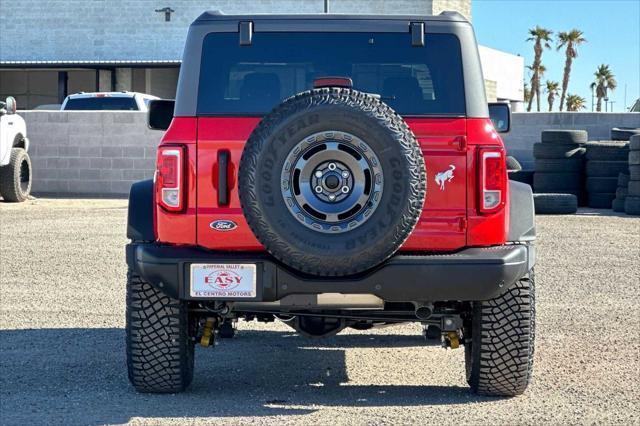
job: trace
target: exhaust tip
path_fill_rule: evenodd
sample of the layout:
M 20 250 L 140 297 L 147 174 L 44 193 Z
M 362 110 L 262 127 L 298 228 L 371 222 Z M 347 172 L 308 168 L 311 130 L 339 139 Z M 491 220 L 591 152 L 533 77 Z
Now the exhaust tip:
M 415 311 L 415 315 L 418 319 L 423 320 L 425 320 L 432 316 L 433 312 L 433 306 L 431 305 L 420 305 L 416 307 Z

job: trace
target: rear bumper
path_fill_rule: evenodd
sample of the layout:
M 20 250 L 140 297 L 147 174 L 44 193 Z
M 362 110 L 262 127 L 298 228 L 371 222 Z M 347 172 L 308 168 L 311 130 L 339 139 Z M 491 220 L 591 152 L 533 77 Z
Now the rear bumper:
M 326 278 L 307 276 L 293 271 L 265 253 L 245 253 L 215 252 L 194 247 L 184 247 L 170 246 L 153 243 L 130 243 L 126 248 L 128 266 L 147 281 L 171 297 L 183 300 L 196 300 L 190 294 L 190 263 L 249 263 L 257 265 L 257 293 L 255 298 L 230 299 L 226 298 L 198 300 L 228 300 L 268 302 L 278 300 L 290 295 L 331 293 L 354 294 L 373 294 L 387 302 L 436 301 L 456 300 L 461 301 L 476 301 L 494 298 L 509 288 L 531 268 L 535 260 L 534 245 L 516 244 L 483 248 L 469 248 L 453 254 L 439 255 L 415 255 L 397 254 L 372 270 L 352 277 Z

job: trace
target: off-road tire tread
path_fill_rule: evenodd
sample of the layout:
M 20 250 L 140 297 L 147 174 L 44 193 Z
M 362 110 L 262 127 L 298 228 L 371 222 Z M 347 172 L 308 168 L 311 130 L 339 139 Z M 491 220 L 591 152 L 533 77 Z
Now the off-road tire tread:
M 344 276 L 362 272 L 384 261 L 396 252 L 408 238 L 418 222 L 426 195 L 426 173 L 423 155 L 413 133 L 403 119 L 390 107 L 375 97 L 369 94 L 350 89 L 338 88 L 321 88 L 302 92 L 287 99 L 273 109 L 255 128 L 244 148 L 239 167 L 239 192 L 240 200 L 248 225 L 258 240 L 275 258 L 301 272 L 319 276 Z M 375 119 L 386 123 L 388 128 L 394 132 L 407 160 L 409 181 L 411 182 L 406 208 L 401 212 L 402 217 L 393 234 L 376 244 L 361 251 L 356 259 L 336 259 L 333 265 L 327 265 L 313 256 L 294 249 L 274 233 L 264 218 L 256 196 L 258 186 L 256 170 L 259 156 L 273 128 L 291 115 L 315 105 L 330 104 L 345 103 L 357 108 L 363 113 Z
M 535 282 L 533 268 L 527 276 L 520 279 L 508 290 L 496 298 L 486 301 L 474 303 L 472 326 L 472 344 L 470 348 L 473 354 L 470 367 L 469 384 L 475 393 L 490 396 L 514 396 L 522 394 L 530 382 L 532 374 L 535 336 Z M 479 350 L 472 350 L 475 345 Z
M 31 186 L 31 182 L 25 192 L 21 191 L 19 177 L 22 158 L 25 157 L 29 165 L 30 173 L 30 179 L 33 180 L 31 161 L 27 152 L 22 148 L 12 148 L 11 150 L 9 163 L 4 166 L 0 167 L 0 194 L 6 202 L 21 202 L 26 200 L 30 194 Z
M 126 353 L 129 379 L 137 391 L 147 393 L 176 393 L 185 390 L 189 385 L 193 377 L 194 361 L 194 343 L 188 335 L 188 320 L 186 303 L 169 297 L 155 288 L 129 269 L 127 276 Z

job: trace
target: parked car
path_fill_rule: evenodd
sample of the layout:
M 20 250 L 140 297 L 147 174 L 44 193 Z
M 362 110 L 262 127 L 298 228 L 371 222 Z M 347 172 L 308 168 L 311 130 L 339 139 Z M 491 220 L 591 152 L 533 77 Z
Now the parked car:
M 29 147 L 29 141 L 27 137 L 26 123 L 22 117 L 16 114 L 17 103 L 13 97 L 8 97 L 4 102 L 0 102 L 0 196 L 7 202 L 21 202 L 27 199 L 31 191 L 32 179 L 31 161 L 28 153 Z
M 151 95 L 135 92 L 128 92 L 103 92 L 87 93 L 83 92 L 67 96 L 64 101 L 60 109 L 63 110 L 118 110 L 141 111 L 147 111 L 149 102 L 159 98 Z
M 215 338 L 232 337 L 236 320 L 282 321 L 306 337 L 332 336 L 348 327 L 360 330 L 410 321 L 424 325 L 426 336 L 439 339 L 447 348 L 465 347 L 466 378 L 472 390 L 478 394 L 512 396 L 524 392 L 532 375 L 535 315 L 534 298 L 535 231 L 533 199 L 529 185 L 508 181 L 504 145 L 497 132 L 510 129 L 510 113 L 508 104 L 487 105 L 477 45 L 471 24 L 457 12 L 434 16 L 260 15 L 230 16 L 205 12 L 190 26 L 175 101 L 151 101 L 148 125 L 166 131 L 158 149 L 156 177 L 131 186 L 128 215 L 126 339 L 129 380 L 139 392 L 177 392 L 186 389 L 193 376 L 195 343 L 211 347 Z M 268 367 L 269 360 L 257 354 L 256 361 Z M 413 360 L 399 360 L 397 368 Z

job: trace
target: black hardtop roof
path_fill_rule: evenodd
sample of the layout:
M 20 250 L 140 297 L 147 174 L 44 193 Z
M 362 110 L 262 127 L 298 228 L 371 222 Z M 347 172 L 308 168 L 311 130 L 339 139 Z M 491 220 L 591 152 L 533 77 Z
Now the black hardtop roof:
M 446 11 L 442 12 L 438 15 L 377 15 L 355 14 L 257 14 L 227 15 L 217 9 L 213 11 L 206 11 L 199 16 L 194 22 L 194 24 L 210 21 L 240 21 L 263 20 L 288 20 L 295 21 L 318 20 L 342 20 L 346 21 L 361 20 L 403 21 L 418 21 L 422 22 L 427 21 L 452 22 L 469 22 L 464 16 L 457 12 L 453 11 Z

